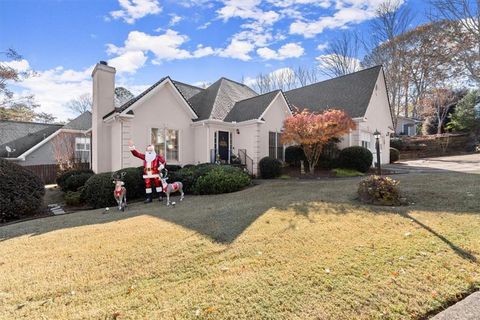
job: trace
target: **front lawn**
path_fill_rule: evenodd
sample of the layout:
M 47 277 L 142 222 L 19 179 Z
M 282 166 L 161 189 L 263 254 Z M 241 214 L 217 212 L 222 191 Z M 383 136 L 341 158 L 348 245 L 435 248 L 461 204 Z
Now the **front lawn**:
M 455 173 L 397 176 L 411 203 L 408 207 L 387 208 L 362 205 L 354 200 L 359 178 L 316 181 L 300 180 L 270 181 L 236 193 L 211 196 L 188 196 L 173 209 L 157 204 L 132 204 L 126 213 L 102 214 L 103 209 L 41 219 L 0 227 L 0 319 L 26 318 L 31 319 L 319 319 L 397 319 L 420 318 L 480 286 L 480 218 L 478 200 L 480 196 L 480 175 Z

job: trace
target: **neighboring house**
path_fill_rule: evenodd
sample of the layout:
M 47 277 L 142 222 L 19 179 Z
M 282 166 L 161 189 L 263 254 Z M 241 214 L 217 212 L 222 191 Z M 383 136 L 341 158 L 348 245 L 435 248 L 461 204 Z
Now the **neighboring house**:
M 91 156 L 90 147 L 90 134 L 91 130 L 92 116 L 90 112 L 86 112 L 64 125 L 12 121 L 4 120 L 0 120 L 0 158 L 4 158 L 23 166 L 27 167 L 41 176 L 46 183 L 53 182 L 56 174 L 58 161 L 61 159 L 72 159 L 77 162 L 90 163 Z M 12 150 L 9 153 L 7 149 Z
M 397 123 L 395 133 L 396 135 L 400 135 L 413 136 L 417 135 L 417 127 L 420 122 L 421 124 L 421 121 L 416 119 L 403 116 L 401 116 L 401 115 L 397 117 Z
M 205 89 L 175 81 L 168 77 L 163 78 L 136 97 L 118 108 L 114 106 L 115 69 L 100 61 L 93 70 L 92 153 L 92 169 L 97 172 L 106 172 L 139 165 L 138 160 L 131 155 L 128 146 L 129 140 L 133 140 L 140 151 L 150 144 L 166 157 L 167 163 L 184 165 L 218 161 L 229 162 L 233 155 L 238 156 L 251 172 L 256 174 L 259 160 L 267 155 L 284 160 L 284 147 L 280 140 L 284 119 L 292 115 L 292 107 L 320 110 L 328 108 L 344 109 L 359 126 L 342 139 L 341 146 L 363 145 L 374 152 L 373 132 L 377 129 L 382 133 L 381 150 L 389 150 L 389 137 L 393 127 L 382 67 L 376 67 L 355 73 L 286 92 L 279 90 L 260 95 L 245 85 L 223 77 Z M 389 152 L 382 152 L 382 163 L 389 163 Z

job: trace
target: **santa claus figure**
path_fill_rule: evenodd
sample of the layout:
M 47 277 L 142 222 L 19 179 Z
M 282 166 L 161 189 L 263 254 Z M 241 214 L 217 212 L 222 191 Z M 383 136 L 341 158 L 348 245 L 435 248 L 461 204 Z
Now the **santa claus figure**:
M 161 155 L 157 155 L 154 149 L 154 145 L 148 145 L 146 149 L 145 154 L 138 152 L 132 142 L 130 142 L 129 147 L 131 152 L 134 156 L 143 160 L 144 167 L 144 171 L 143 178 L 145 179 L 146 197 L 145 203 L 152 202 L 152 185 L 154 185 L 157 193 L 159 197 L 159 201 L 163 201 L 163 192 L 161 182 L 160 180 L 161 170 L 165 169 L 166 163 L 165 159 Z

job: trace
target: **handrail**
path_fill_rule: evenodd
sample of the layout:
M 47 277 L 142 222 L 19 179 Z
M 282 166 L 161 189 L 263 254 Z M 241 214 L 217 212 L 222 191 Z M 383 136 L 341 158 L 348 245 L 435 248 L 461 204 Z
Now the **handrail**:
M 253 159 L 248 156 L 247 153 L 246 149 L 238 149 L 238 155 L 241 161 L 242 165 L 244 165 L 248 171 L 251 175 L 254 175 L 253 168 Z

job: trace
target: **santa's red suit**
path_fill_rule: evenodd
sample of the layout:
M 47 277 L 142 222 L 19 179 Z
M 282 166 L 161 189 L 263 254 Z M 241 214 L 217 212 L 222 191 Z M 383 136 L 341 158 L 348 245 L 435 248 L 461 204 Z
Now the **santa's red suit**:
M 162 188 L 160 180 L 160 172 L 166 165 L 166 161 L 161 155 L 157 155 L 152 145 L 148 145 L 146 149 L 145 155 L 137 151 L 134 146 L 130 146 L 130 151 L 134 156 L 143 160 L 144 168 L 144 172 L 143 177 L 145 180 L 145 185 L 147 197 L 147 201 L 151 201 L 152 187 L 152 181 L 155 186 L 157 194 L 161 196 Z

